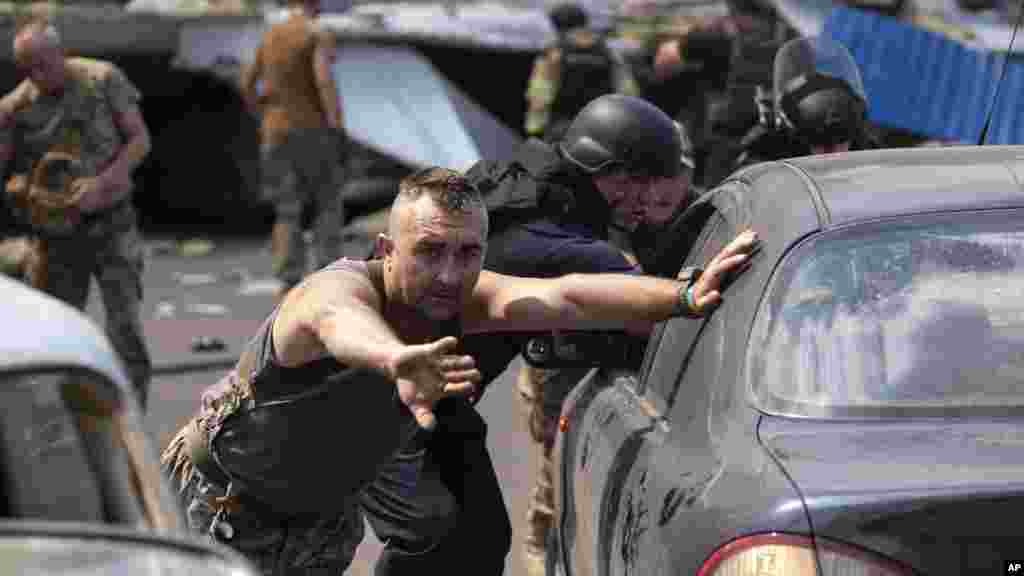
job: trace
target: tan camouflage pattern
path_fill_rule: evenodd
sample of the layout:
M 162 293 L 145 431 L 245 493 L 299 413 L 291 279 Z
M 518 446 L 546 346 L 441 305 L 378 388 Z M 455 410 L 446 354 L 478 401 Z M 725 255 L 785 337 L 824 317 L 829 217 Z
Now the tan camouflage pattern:
M 189 422 L 178 431 L 161 454 L 161 469 L 179 495 L 184 495 L 186 488 L 197 472 L 189 458 L 188 439 L 192 430 L 196 429 L 200 431 L 199 437 L 205 444 L 224 421 L 253 400 L 253 392 L 250 383 L 255 364 L 255 357 L 250 347 L 245 347 L 236 366 L 213 385 L 203 391 L 198 412 Z
M 274 204 L 276 216 L 271 238 L 273 275 L 287 288 L 296 285 L 309 271 L 301 221 L 302 209 L 308 204 L 314 204 L 317 209 L 313 232 L 314 241 L 312 269 L 318 269 L 334 261 L 342 255 L 344 215 L 344 206 L 341 192 L 345 176 L 338 135 L 326 128 L 291 132 L 281 144 L 268 144 L 263 146 L 263 182 L 264 198 Z
M 111 200 L 113 209 L 85 221 L 71 236 L 40 239 L 37 245 L 45 273 L 34 284 L 43 291 L 79 309 L 86 307 L 92 276 L 97 279 L 105 309 L 106 331 L 126 367 L 144 406 L 151 372 L 151 361 L 143 336 L 140 315 L 142 292 L 143 249 L 137 226 L 137 216 L 130 202 L 122 202 L 132 190 L 129 185 Z M 28 78 L 0 100 L 0 107 L 9 120 L 0 129 L 0 142 L 12 146 L 14 173 L 25 173 L 51 149 L 71 153 L 81 161 L 83 175 L 97 175 L 114 159 L 125 142 L 115 118 L 140 102 L 141 94 L 116 66 L 103 61 L 83 58 L 67 58 L 66 62 L 68 74 L 66 88 L 60 96 L 43 96 Z
M 552 107 L 558 94 L 561 62 L 560 51 L 557 46 L 547 49 L 535 59 L 528 82 L 525 96 L 527 101 L 527 110 L 524 127 L 528 135 L 541 136 L 551 120 L 550 116 Z M 616 92 L 636 96 L 639 92 L 638 86 L 627 66 L 620 62 L 615 68 L 613 82 Z M 591 47 L 599 39 L 594 33 L 587 30 L 573 30 L 568 33 L 568 39 L 582 46 Z
M 194 426 L 202 432 L 197 437 L 205 442 L 225 420 L 252 400 L 252 390 L 249 384 L 254 356 L 247 348 L 237 367 L 202 394 L 200 411 L 172 439 L 161 455 L 161 469 L 175 491 L 184 509 L 189 528 L 200 537 L 231 547 L 242 554 L 256 566 L 264 576 L 333 576 L 343 574 L 351 563 L 358 545 L 364 537 L 364 521 L 355 497 L 344 500 L 341 513 L 327 516 L 281 516 L 262 507 L 255 507 L 239 497 L 227 494 L 227 487 L 218 485 L 206 478 L 189 460 L 188 438 Z
M 560 370 L 535 368 L 523 362 L 517 380 L 517 388 L 531 438 L 538 446 L 538 471 L 534 487 L 531 491 L 526 516 L 526 534 L 524 538 L 523 562 L 529 576 L 545 576 L 545 552 L 548 534 L 554 522 L 555 506 L 552 481 L 554 465 L 551 457 L 558 428 L 558 422 L 561 412 L 561 400 L 565 395 L 544 391 L 551 386 L 558 390 L 569 390 L 586 375 L 589 369 L 572 369 Z M 614 229 L 609 232 L 609 241 L 620 249 L 627 260 L 635 265 L 637 260 L 632 251 L 627 234 L 617 233 Z
M 21 281 L 27 281 L 34 252 L 33 240 L 27 237 L 20 237 L 8 238 L 0 241 L 0 273 Z
M 81 310 L 86 307 L 92 277 L 96 278 L 104 306 L 106 331 L 114 348 L 119 353 L 144 406 L 151 372 L 151 360 L 143 335 L 140 312 L 143 295 L 142 275 L 144 264 L 143 247 L 136 224 L 137 217 L 131 203 L 125 203 L 109 216 L 89 224 L 74 236 L 46 238 L 40 241 L 41 257 L 46 263 L 46 270 L 39 287 L 45 292 Z
M 0 142 L 12 145 L 15 153 L 13 169 L 15 173 L 27 173 L 33 164 L 50 150 L 65 151 L 79 158 L 86 176 L 97 176 L 115 157 L 125 142 L 116 122 L 116 116 L 137 105 L 141 98 L 140 92 L 115 65 L 102 61 L 84 58 L 67 58 L 66 62 L 68 74 L 67 86 L 63 94 L 57 97 L 42 95 L 31 81 L 26 79 L 0 101 L 0 108 L 13 114 L 14 123 L 0 130 Z M 129 187 L 110 200 L 112 204 L 126 197 L 132 191 Z
M 288 518 L 275 515 L 240 512 L 223 514 L 219 518 L 211 502 L 224 495 L 224 489 L 208 482 L 196 471 L 185 487 L 183 495 L 189 502 L 185 514 L 191 530 L 197 531 L 200 537 L 232 548 L 245 556 L 265 576 L 336 576 L 344 573 L 351 563 L 365 530 L 363 518 L 354 500 L 346 502 L 344 512 L 330 516 L 294 517 Z

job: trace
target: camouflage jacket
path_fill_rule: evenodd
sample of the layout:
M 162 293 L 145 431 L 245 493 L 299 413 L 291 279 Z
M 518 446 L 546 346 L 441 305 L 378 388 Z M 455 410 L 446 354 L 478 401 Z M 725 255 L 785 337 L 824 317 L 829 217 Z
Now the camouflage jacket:
M 30 79 L 26 79 L 0 100 L 0 113 L 8 119 L 0 128 L 0 143 L 12 146 L 14 154 L 12 168 L 15 173 L 26 173 L 47 151 L 60 150 L 78 156 L 87 175 L 98 175 L 113 161 L 126 141 L 117 124 L 117 116 L 126 112 L 141 100 L 141 94 L 120 69 L 108 62 L 83 58 L 68 58 L 65 65 L 68 73 L 66 88 L 59 96 L 42 95 Z M 130 187 L 120 191 L 114 202 L 126 197 L 131 191 Z

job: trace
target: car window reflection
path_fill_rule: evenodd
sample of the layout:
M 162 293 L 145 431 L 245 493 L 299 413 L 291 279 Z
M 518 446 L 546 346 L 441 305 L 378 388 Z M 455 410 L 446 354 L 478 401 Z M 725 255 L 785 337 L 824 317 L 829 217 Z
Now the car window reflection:
M 756 378 L 760 392 L 800 412 L 799 406 L 840 412 L 845 408 L 898 407 L 903 409 L 1007 407 L 1024 406 L 1024 292 L 1024 233 L 1017 222 L 978 215 L 928 224 L 909 224 L 867 228 L 817 240 L 789 258 L 772 291 L 769 313 L 762 315 L 762 371 Z

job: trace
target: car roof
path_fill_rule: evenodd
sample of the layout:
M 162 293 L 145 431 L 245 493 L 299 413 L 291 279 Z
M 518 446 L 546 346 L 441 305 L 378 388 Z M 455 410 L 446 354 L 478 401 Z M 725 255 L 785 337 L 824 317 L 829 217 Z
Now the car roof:
M 1024 146 L 952 146 L 937 148 L 909 148 L 874 150 L 805 157 L 784 160 L 780 164 L 800 172 L 820 198 L 823 210 L 818 211 L 822 226 L 839 225 L 863 220 L 917 213 L 1005 207 L 1024 207 L 1024 195 L 1021 184 L 1024 173 Z
M 130 390 L 127 376 L 104 332 L 85 314 L 62 302 L 6 276 L 0 274 L 0 314 L 8 328 L 0 334 L 0 370 L 6 371 L 51 366 L 72 366 L 86 368 L 105 376 L 123 390 Z

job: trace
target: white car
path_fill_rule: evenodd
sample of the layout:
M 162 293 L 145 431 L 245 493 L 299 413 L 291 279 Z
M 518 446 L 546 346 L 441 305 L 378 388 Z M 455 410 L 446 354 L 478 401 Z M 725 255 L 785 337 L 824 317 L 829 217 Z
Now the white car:
M 202 576 L 247 576 L 256 574 L 239 555 L 189 536 L 178 504 L 160 472 L 157 455 L 141 424 L 141 411 L 128 378 L 104 333 L 85 315 L 54 299 L 0 274 L 0 358 L 0 515 L 0 570 L 5 574 L 148 574 Z

